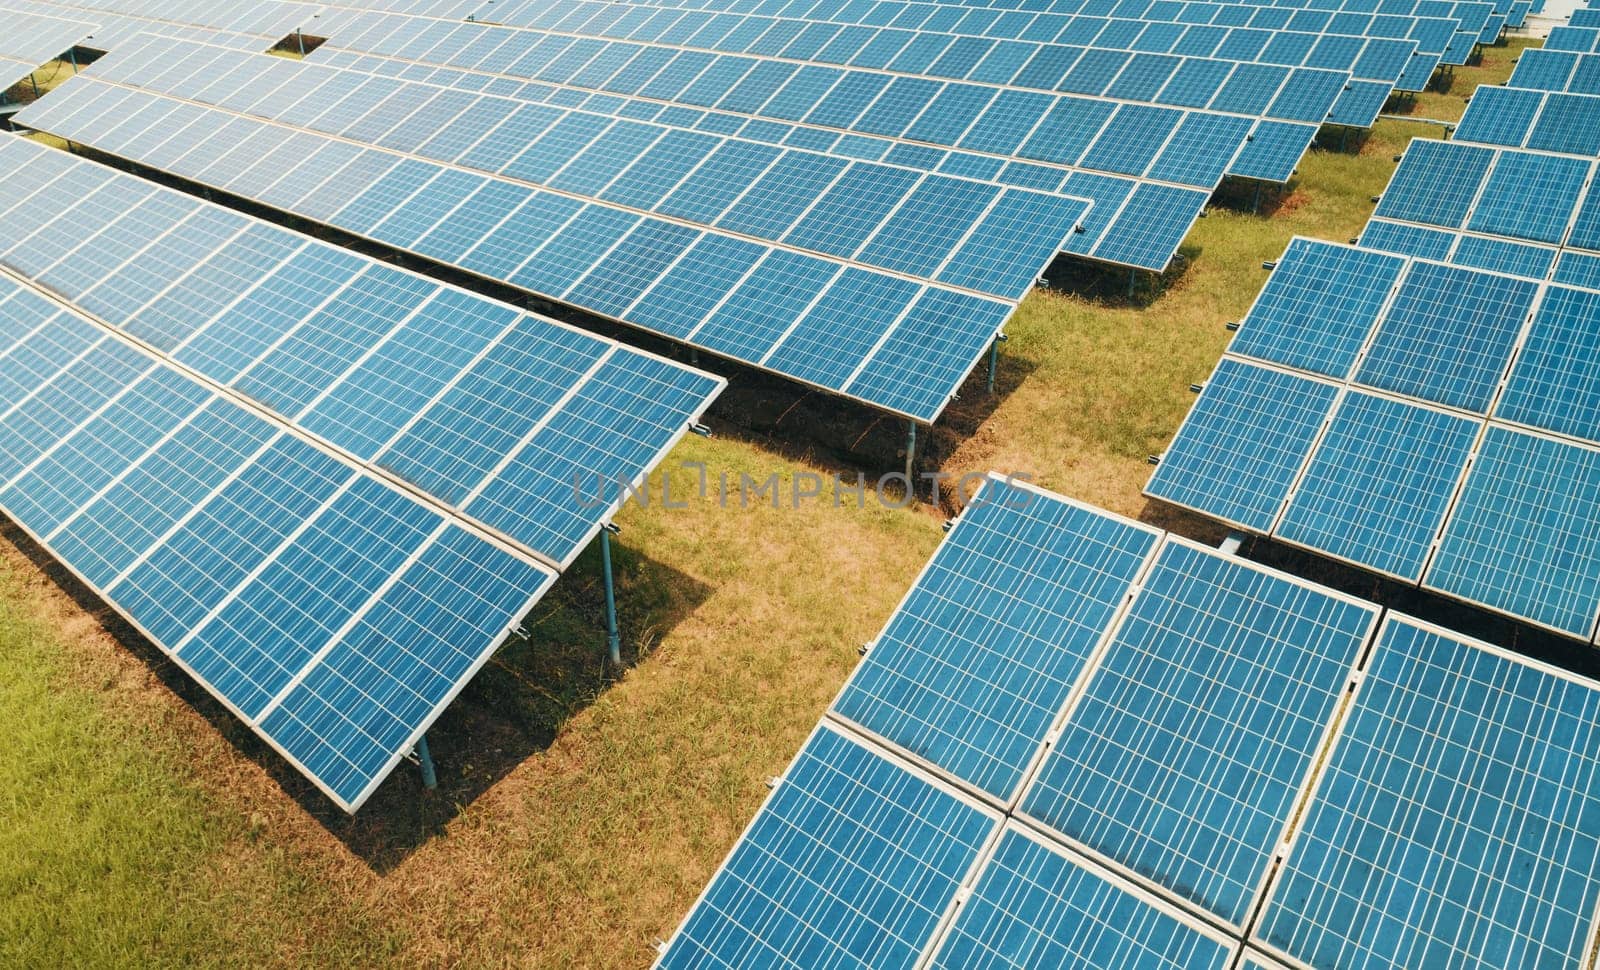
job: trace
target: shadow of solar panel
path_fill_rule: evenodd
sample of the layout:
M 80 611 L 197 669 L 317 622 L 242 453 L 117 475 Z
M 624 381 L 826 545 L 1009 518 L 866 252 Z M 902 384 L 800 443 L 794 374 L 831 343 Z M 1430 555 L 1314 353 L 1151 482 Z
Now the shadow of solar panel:
M 1145 494 L 1258 533 L 1268 533 L 1339 392 L 1335 385 L 1224 357 L 1205 386 L 1145 488 Z
M 1593 951 L 1600 851 L 1600 767 L 1596 758 L 1600 695 L 1590 683 L 1398 615 L 1387 618 L 1351 708 L 1255 933 L 1255 940 L 1313 968 L 1580 966 Z
M 1158 531 L 991 477 L 976 494 L 834 704 L 833 711 L 1007 805 L 1015 798 L 1024 776 L 1042 750 L 1046 734 L 1159 540 Z
M 1417 582 L 1459 482 L 1480 429 L 1479 421 L 1363 393 L 1349 392 L 1342 399 L 1290 499 L 1275 534 L 1279 538 L 1406 581 Z
M 1340 379 L 1347 377 L 1404 269 L 1406 261 L 1396 256 L 1299 237 L 1295 238 L 1278 261 L 1262 291 L 1241 324 L 1228 350 L 1232 353 Z
M 719 966 L 911 966 L 922 956 L 984 850 L 999 831 L 999 818 L 962 799 L 926 777 L 868 749 L 831 726 L 819 725 L 662 953 L 659 968 Z
M 1537 296 L 1538 285 L 1530 280 L 1425 262 L 1413 262 L 1375 334 L 1355 377 L 1358 383 L 1478 413 L 1485 413 L 1510 361 L 1512 349 Z
M 948 970 L 996 970 L 1000 968 L 1066 966 L 1090 970 L 1222 970 L 1231 964 L 1233 944 L 1080 858 L 1050 847 L 1020 826 L 1006 829 L 930 965 Z
M 1245 925 L 1319 751 L 1327 739 L 1334 713 L 1379 615 L 1379 608 L 1334 594 L 1170 536 L 1035 776 L 1022 798 L 1022 813 L 1234 927 Z
M 1491 424 L 1444 530 L 1424 584 L 1429 588 L 1495 609 L 1573 636 L 1591 638 L 1600 608 L 1600 451 Z

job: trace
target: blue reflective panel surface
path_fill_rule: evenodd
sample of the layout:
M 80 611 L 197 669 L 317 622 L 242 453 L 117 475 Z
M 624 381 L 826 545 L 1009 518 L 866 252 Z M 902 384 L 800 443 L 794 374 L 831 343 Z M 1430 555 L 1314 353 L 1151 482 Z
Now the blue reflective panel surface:
M 1474 207 L 1467 228 L 1474 231 L 1550 243 L 1561 241 L 1590 173 L 1590 161 L 1527 152 L 1503 151 Z
M 1379 219 L 1373 219 L 1366 224 L 1359 238 L 1359 243 L 1362 247 L 1415 257 L 1442 261 L 1447 259 L 1457 240 L 1456 233 Z
M 1353 391 L 1342 399 L 1275 532 L 1279 537 L 1409 581 L 1418 581 L 1481 426 L 1479 421 Z
M 1112 877 L 1086 867 L 1082 861 L 1050 848 L 1017 828 L 1008 828 L 981 871 L 972 894 L 963 904 L 932 965 L 943 970 L 1008 970 L 1023 966 L 1075 967 L 1090 970 L 1220 970 L 1230 965 L 1231 947 L 1150 903 Z
M 1426 578 L 1429 587 L 1584 638 L 1592 637 L 1600 604 L 1600 451 L 1491 424 L 1451 515 Z
M 1533 281 L 1478 271 L 1420 262 L 1413 264 L 1376 333 L 1355 378 L 1362 384 L 1475 412 L 1485 412 L 1509 362 L 1513 346 L 1539 289 Z
M 1516 147 L 1523 144 L 1544 100 L 1543 93 L 1531 90 L 1483 85 L 1474 91 L 1469 105 L 1454 135 L 1456 140 Z
M 1595 326 L 1600 317 L 1600 293 L 1553 285 L 1546 291 L 1495 410 L 1497 417 L 1584 439 L 1600 440 L 1600 334 Z
M 1334 404 L 1336 386 L 1226 358 L 1222 359 L 1146 486 L 1146 494 L 1261 533 L 1269 531 L 1292 483 Z
M 1091 652 L 1099 642 L 1159 538 L 1155 531 L 1021 487 L 990 479 L 973 499 L 835 703 L 835 711 L 1005 803 L 1014 796 Z
M 1396 617 L 1387 623 L 1256 936 L 1318 970 L 1338 968 L 1577 966 L 1586 958 L 1600 883 L 1600 847 L 1595 819 L 1600 814 L 1599 695 L 1591 685 Z
M 924 421 L 933 421 L 949 402 L 952 388 L 957 387 L 995 337 L 1015 305 L 931 287 L 922 294 L 846 389 L 892 409 Z
M 1021 803 L 1026 814 L 1237 927 L 1248 918 L 1337 707 L 1378 617 L 1378 606 L 1342 599 L 1221 553 L 1168 540 Z
M 889 332 L 924 289 L 911 281 L 850 267 L 844 270 L 766 358 L 764 366 L 823 387 L 838 388 L 844 385 L 884 335 Z
M 1348 376 L 1391 291 L 1404 268 L 1405 261 L 1397 256 L 1307 239 L 1295 239 L 1278 261 L 1256 302 L 1242 322 L 1229 350 L 1234 353 L 1342 379 Z
M 825 726 L 807 743 L 674 937 L 659 964 L 664 968 L 723 966 L 909 966 L 928 945 L 940 920 L 998 824 L 995 819 Z
M 1449 142 L 1416 139 L 1412 141 L 1375 210 L 1374 216 L 1455 228 L 1464 223 L 1495 156 L 1494 150 Z
M 1485 269 L 1540 280 L 1547 276 L 1557 253 L 1556 248 L 1518 243 L 1497 238 L 1461 235 L 1450 261 L 1460 265 Z

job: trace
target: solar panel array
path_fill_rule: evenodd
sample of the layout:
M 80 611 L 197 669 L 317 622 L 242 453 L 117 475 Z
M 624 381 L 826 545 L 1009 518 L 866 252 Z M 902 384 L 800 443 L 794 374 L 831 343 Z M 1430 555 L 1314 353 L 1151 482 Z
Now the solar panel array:
M 1600 94 L 1600 54 L 1584 53 L 1537 48 L 1524 51 L 1519 57 L 1508 84 L 1514 87 L 1587 94 Z
M 1600 757 L 1590 736 L 1600 694 L 1594 685 L 1425 626 L 1370 605 L 1048 493 L 991 476 L 961 516 L 832 707 L 663 951 L 658 966 L 1213 967 L 1391 967 L 1432 965 L 1447 951 L 1449 966 L 1589 965 L 1600 902 Z M 1539 857 L 1524 881 L 1523 855 Z
M 723 386 L 718 379 L 394 268 L 17 137 L 4 137 L 0 151 L 10 190 L 0 212 L 0 507 L 348 812 L 356 810 L 621 503 L 620 486 L 600 497 L 593 477 L 637 482 L 689 428 Z
M 192 39 L 230 46 L 242 50 L 265 50 L 299 28 L 309 29 L 322 9 L 320 4 L 280 0 L 263 3 L 252 0 L 224 0 L 199 4 L 171 0 L 6 0 L 5 7 L 37 14 L 65 16 L 92 22 L 96 27 L 82 45 L 94 50 L 110 51 L 134 40 L 141 32 L 153 29 L 172 30 Z
M 1600 543 L 1591 496 L 1600 489 L 1594 466 L 1600 427 L 1591 417 L 1596 383 L 1593 324 L 1600 316 L 1600 292 L 1307 239 L 1296 239 L 1287 250 L 1146 488 L 1148 494 L 1257 532 L 1584 639 L 1593 639 L 1600 616 Z
M 63 54 L 81 42 L 97 26 L 92 23 L 13 8 L 9 5 L 0 8 L 0 22 L 6 25 L 5 35 L 0 38 L 0 92 L 45 63 Z
M 142 70 L 157 85 L 162 61 L 115 54 L 18 119 L 28 125 L 567 303 L 923 421 L 935 420 L 1033 281 L 1084 216 L 1087 201 L 893 164 L 849 161 L 825 154 L 569 110 L 503 100 L 493 121 L 463 109 L 457 93 L 417 83 L 386 99 L 366 86 L 392 91 L 400 83 L 276 58 L 210 51 L 249 70 L 222 71 L 211 89 L 187 91 L 194 98 L 243 103 L 239 114 L 100 80 Z M 396 122 L 395 107 L 439 112 L 455 126 Z M 293 92 L 283 109 L 250 104 L 279 91 Z M 294 129 L 249 113 L 268 111 L 303 125 Z M 469 165 L 440 162 L 471 149 Z

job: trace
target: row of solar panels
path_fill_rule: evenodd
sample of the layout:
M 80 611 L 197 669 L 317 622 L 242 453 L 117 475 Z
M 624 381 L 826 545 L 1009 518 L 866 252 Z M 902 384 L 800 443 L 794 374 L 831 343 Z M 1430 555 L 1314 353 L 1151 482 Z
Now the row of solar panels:
M 156 24 L 183 31 L 186 36 L 245 49 L 264 50 L 302 25 L 313 23 L 321 5 L 280 0 L 264 3 L 253 0 L 223 0 L 201 4 L 165 0 L 6 0 L 6 8 L 92 21 L 96 26 L 89 38 L 73 41 L 96 50 L 112 50 Z
M 9 173 L 0 224 L 0 508 L 348 811 L 358 807 L 623 501 L 620 487 L 599 495 L 595 480 L 638 482 L 687 431 L 723 386 L 716 378 L 353 254 L 17 137 L 0 138 L 0 167 Z
M 1387 37 L 1202 26 L 1100 18 L 1068 18 L 1066 28 L 1051 36 L 965 35 L 932 27 L 907 29 L 884 25 L 863 10 L 864 23 L 720 14 L 701 25 L 681 15 L 665 28 L 650 22 L 673 12 L 641 5 L 621 7 L 593 2 L 566 3 L 542 21 L 520 25 L 547 35 L 606 39 L 878 69 L 953 79 L 969 79 L 1022 86 L 1052 70 L 1058 79 L 1091 48 L 1103 59 L 1116 52 L 1174 55 L 1343 71 L 1365 78 L 1396 81 L 1414 50 L 1441 55 L 1456 26 L 1453 20 L 1414 21 L 1404 18 Z M 425 20 L 420 27 L 403 28 L 407 38 L 399 55 L 421 59 L 427 49 L 457 50 L 490 37 L 513 37 L 522 31 L 472 29 L 454 20 Z M 396 21 L 417 24 L 416 18 L 339 11 L 322 17 L 336 42 L 364 48 L 394 29 Z
M 1042 491 L 990 478 L 963 514 L 660 956 L 662 968 L 726 966 L 1141 967 L 1480 967 L 1590 965 L 1600 893 L 1599 691 L 1593 684 L 1342 595 Z
M 614 153 L 601 162 L 614 191 L 636 201 L 633 207 L 611 201 L 599 189 L 580 195 L 565 181 L 549 189 L 194 105 L 97 81 L 84 74 L 19 121 L 157 168 L 402 248 L 921 420 L 933 421 L 1000 330 L 1027 285 L 1062 245 L 1087 206 L 1083 201 L 872 164 L 835 162 L 819 182 L 766 145 L 695 155 L 696 143 L 638 157 Z M 854 248 L 933 278 L 943 266 L 960 282 L 1011 274 L 1016 285 L 1010 298 L 998 299 L 824 253 L 824 248 Z M 578 157 L 570 126 L 538 141 L 509 132 L 509 148 L 539 153 L 552 173 Z M 752 239 L 746 229 L 776 237 L 804 233 L 813 250 Z M 665 181 L 656 169 L 687 153 L 694 171 Z M 434 127 L 417 127 L 398 134 L 412 143 L 434 139 Z M 572 177 L 592 181 L 599 168 L 577 166 Z M 737 220 L 738 229 L 718 228 L 714 219 Z M 630 168 L 650 177 L 628 178 Z
M 1600 54 L 1584 54 L 1568 51 L 1549 51 L 1541 49 L 1531 49 L 1523 52 L 1518 59 L 1509 82 L 1512 87 L 1600 95 Z
M 1545 50 L 1584 53 L 1592 53 L 1600 51 L 1600 27 L 1578 27 L 1564 25 L 1552 29 L 1541 48 Z
M 474 25 L 445 25 L 477 35 L 474 44 L 457 37 L 442 49 L 430 39 L 405 58 L 475 72 L 480 85 L 484 73 L 570 87 L 790 125 L 803 124 L 838 132 L 948 148 L 967 148 L 966 136 L 996 130 L 1015 133 L 1010 145 L 979 144 L 976 149 L 1026 159 L 1071 164 L 1113 114 L 1143 120 L 1126 126 L 1139 154 L 1161 148 L 1160 135 L 1212 104 L 1253 119 L 1271 112 L 1312 116 L 1318 123 L 1343 92 L 1340 74 L 1316 71 L 1300 73 L 1302 83 L 1291 84 L 1294 72 L 1261 64 L 1240 73 L 1237 85 L 1225 85 L 1226 78 L 1201 79 L 1199 96 L 1188 78 L 1164 79 L 1146 102 L 1055 92 L 1069 65 L 1051 66 L 1023 91 L 984 81 L 965 82 L 868 68 L 846 69 L 795 61 Z M 1237 145 L 1215 144 L 1196 151 L 1204 169 L 1285 181 L 1315 134 L 1315 125 L 1264 121 L 1240 134 Z M 431 21 L 382 14 L 380 28 L 368 34 L 339 30 L 341 38 L 313 52 L 312 61 L 324 60 L 348 50 L 392 56 L 411 47 Z M 1034 128 L 1063 132 L 1063 149 L 1051 149 L 1043 139 L 1023 145 Z M 1115 82 L 1117 69 L 1088 86 L 1101 90 Z M 1152 107 L 1169 84 L 1176 93 L 1158 110 Z M 1028 69 L 1026 60 L 1002 68 L 1007 75 Z

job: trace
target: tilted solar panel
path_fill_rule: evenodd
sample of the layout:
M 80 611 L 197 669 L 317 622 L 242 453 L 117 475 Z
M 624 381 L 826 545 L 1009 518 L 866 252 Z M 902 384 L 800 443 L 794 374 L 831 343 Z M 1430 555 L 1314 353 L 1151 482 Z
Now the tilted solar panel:
M 818 966 L 911 966 L 918 960 L 953 907 L 958 889 L 970 878 L 986 845 L 998 834 L 1000 816 L 967 801 L 942 784 L 824 723 L 811 735 L 693 909 L 662 951 L 657 967 L 814 965 Z
M 1245 926 L 1320 748 L 1326 743 L 1334 713 L 1379 615 L 1376 607 L 1319 590 L 1203 547 L 1169 537 L 1064 724 L 1021 803 L 1021 813 L 1172 895 L 1202 907 L 1233 928 Z
M 1051 846 L 1018 824 L 1010 824 L 980 871 L 977 881 L 930 965 L 943 970 L 996 970 L 1026 966 L 1068 966 L 1092 970 L 1223 970 L 1231 964 L 1233 942 L 1108 874 L 1085 859 Z
M 1350 711 L 1253 936 L 1259 944 L 1312 968 L 1585 966 L 1594 948 L 1595 911 L 1600 892 L 1595 861 L 1600 850 L 1594 818 L 1600 807 L 1600 771 L 1594 734 L 1600 696 L 1592 683 L 1396 614 L 1386 619 Z
M 1049 497 L 1033 489 L 992 479 L 983 484 L 833 705 L 834 713 L 874 733 L 1007 806 L 1014 800 L 1067 696 L 1148 562 L 1160 535 L 1156 530 Z

